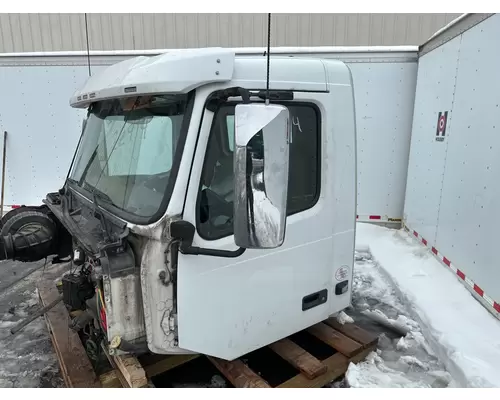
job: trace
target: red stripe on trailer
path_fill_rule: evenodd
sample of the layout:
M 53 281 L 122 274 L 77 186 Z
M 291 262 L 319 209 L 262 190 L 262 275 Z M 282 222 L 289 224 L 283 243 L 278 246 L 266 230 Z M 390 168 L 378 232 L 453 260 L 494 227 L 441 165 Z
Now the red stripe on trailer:
M 402 219 L 400 218 L 390 217 L 386 215 L 369 215 L 365 214 L 363 215 L 357 215 L 356 218 L 357 219 L 363 222 L 368 220 L 392 223 L 402 223 Z
M 17 209 L 22 207 L 19 205 L 12 205 L 11 208 L 13 209 Z
M 481 289 L 478 285 L 468 278 L 466 276 L 464 272 L 454 266 L 450 260 L 439 253 L 436 247 L 430 246 L 432 253 L 444 264 L 454 271 L 455 271 L 457 276 L 460 277 L 462 282 L 474 290 L 474 292 L 487 302 L 496 312 L 500 313 L 500 303 L 493 301 L 490 297 L 486 295 L 483 289 Z M 403 226 L 406 231 L 414 236 L 423 244 L 428 248 L 428 241 L 420 235 L 414 230 L 410 230 L 408 226 L 403 223 Z

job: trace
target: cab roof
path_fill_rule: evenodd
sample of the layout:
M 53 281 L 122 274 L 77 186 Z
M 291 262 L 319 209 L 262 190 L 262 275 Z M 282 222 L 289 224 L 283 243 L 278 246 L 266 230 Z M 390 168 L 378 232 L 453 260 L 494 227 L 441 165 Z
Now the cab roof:
M 237 85 L 252 89 L 263 89 L 267 75 L 267 60 L 264 54 L 238 58 L 233 50 L 221 48 L 206 48 L 202 49 L 175 50 L 154 56 L 140 56 L 121 61 L 90 77 L 81 89 L 77 90 L 70 100 L 70 105 L 75 108 L 86 108 L 93 102 L 114 98 L 159 93 L 185 93 L 205 84 L 234 81 Z M 279 90 L 328 91 L 328 83 L 325 62 L 329 64 L 330 72 L 332 67 L 343 68 L 347 74 L 339 74 L 340 84 L 350 84 L 347 68 L 342 62 L 331 60 L 322 60 L 314 57 L 308 58 L 298 58 L 271 54 L 270 71 L 270 89 Z

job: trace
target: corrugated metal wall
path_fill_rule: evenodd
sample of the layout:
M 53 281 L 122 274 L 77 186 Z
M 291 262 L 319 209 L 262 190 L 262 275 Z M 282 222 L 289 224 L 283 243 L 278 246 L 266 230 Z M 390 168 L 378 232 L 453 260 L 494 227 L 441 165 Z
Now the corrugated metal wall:
M 87 14 L 91 50 L 137 50 L 161 48 L 176 48 L 218 46 L 231 47 L 266 46 L 267 14 Z M 274 14 L 272 24 L 272 46 L 336 46 L 377 45 L 420 45 L 434 33 L 460 14 Z M 0 14 L 0 52 L 14 52 L 86 50 L 85 19 L 83 14 Z

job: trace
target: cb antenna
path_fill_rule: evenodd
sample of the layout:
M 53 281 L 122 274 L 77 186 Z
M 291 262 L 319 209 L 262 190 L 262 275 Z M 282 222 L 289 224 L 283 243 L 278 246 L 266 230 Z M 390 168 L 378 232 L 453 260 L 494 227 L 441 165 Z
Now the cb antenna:
M 87 13 L 84 13 L 85 24 L 86 40 L 87 52 L 88 68 L 89 78 L 91 75 L 91 70 L 90 57 L 89 38 L 88 26 L 87 17 Z
M 266 90 L 266 97 L 265 104 L 269 106 L 269 100 L 270 96 L 269 96 L 270 74 L 270 55 L 271 33 L 271 13 L 268 13 L 268 29 L 267 36 L 268 34 L 267 49 L 267 69 Z

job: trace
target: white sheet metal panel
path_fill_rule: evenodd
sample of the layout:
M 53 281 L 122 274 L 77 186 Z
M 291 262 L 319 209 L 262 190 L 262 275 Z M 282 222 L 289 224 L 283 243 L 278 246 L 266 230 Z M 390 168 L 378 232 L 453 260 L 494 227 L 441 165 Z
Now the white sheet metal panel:
M 140 13 L 136 14 L 118 13 L 88 13 L 88 25 L 90 49 L 101 50 L 204 47 L 218 46 L 229 47 L 266 46 L 267 13 L 236 13 L 189 14 L 177 13 Z M 272 46 L 377 45 L 418 45 L 460 14 L 338 14 L 334 13 L 298 14 L 272 14 Z M 5 13 L 0 15 L 0 52 L 86 50 L 85 20 L 83 14 L 51 13 L 27 14 Z
M 69 107 L 69 98 L 77 87 L 83 84 L 88 75 L 88 68 L 79 66 L 33 66 L 29 67 L 0 67 L 0 85 L 2 92 L 0 99 L 0 130 L 8 132 L 6 151 L 6 166 L 5 205 L 39 205 L 48 191 L 58 190 L 63 184 L 81 132 L 82 121 L 87 112 L 80 110 L 75 110 Z
M 364 216 L 374 215 L 391 218 L 402 218 L 413 112 L 417 69 L 416 61 L 411 63 L 349 63 L 353 78 L 356 106 L 358 162 L 358 214 L 362 221 Z
M 462 36 L 451 128 L 449 133 L 445 175 L 442 189 L 441 210 L 439 215 L 436 247 L 485 292 L 500 304 L 500 265 L 495 250 L 498 245 L 500 218 L 500 80 L 498 76 L 500 69 L 500 55 L 498 44 L 500 36 L 500 15 L 496 14 L 467 31 Z
M 445 163 L 449 136 L 453 129 L 453 116 L 451 111 L 455 92 L 457 66 L 461 38 L 457 37 L 453 40 L 420 58 L 418 70 L 410 152 L 404 211 L 404 218 L 408 226 L 415 230 L 430 242 L 435 243 L 438 217 L 441 204 L 441 192 L 445 168 Z M 436 133 L 438 113 L 449 111 L 445 138 L 443 142 L 436 141 Z

